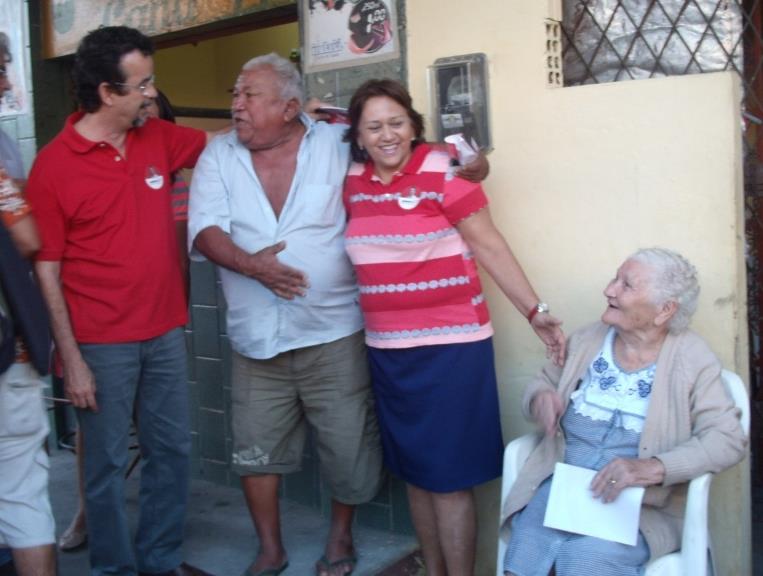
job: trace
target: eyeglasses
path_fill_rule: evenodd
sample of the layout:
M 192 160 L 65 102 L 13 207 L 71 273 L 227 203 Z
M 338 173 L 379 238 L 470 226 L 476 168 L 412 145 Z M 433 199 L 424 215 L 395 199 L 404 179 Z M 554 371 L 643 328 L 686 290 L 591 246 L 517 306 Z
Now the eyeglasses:
M 155 85 L 155 75 L 152 75 L 150 78 L 144 81 L 137 85 L 129 84 L 130 83 L 113 82 L 112 85 L 124 87 L 137 90 L 144 96 L 147 96 L 147 91 Z

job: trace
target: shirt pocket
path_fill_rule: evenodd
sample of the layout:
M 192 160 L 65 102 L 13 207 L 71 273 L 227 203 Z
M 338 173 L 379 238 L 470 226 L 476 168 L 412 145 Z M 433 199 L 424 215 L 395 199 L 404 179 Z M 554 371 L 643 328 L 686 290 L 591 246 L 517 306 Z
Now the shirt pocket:
M 44 425 L 45 417 L 41 395 L 42 387 L 38 378 L 22 376 L 19 377 L 8 375 L 0 387 L 0 436 L 26 436 L 38 433 Z
M 346 217 L 342 201 L 341 186 L 326 184 L 303 184 L 295 198 L 294 208 L 299 215 L 298 220 L 312 225 L 324 227 L 335 227 L 338 223 L 344 224 Z

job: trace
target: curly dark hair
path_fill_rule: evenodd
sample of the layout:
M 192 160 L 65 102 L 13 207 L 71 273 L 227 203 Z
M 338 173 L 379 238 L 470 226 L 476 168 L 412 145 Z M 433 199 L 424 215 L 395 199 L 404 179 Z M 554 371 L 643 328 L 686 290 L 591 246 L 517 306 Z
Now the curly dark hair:
M 81 41 L 76 52 L 73 73 L 73 79 L 76 93 L 81 109 L 87 112 L 96 112 L 102 104 L 98 91 L 100 84 L 104 82 L 114 85 L 114 89 L 119 93 L 124 93 L 125 89 L 114 84 L 126 81 L 120 65 L 123 56 L 138 49 L 145 57 L 154 54 L 154 48 L 150 39 L 138 30 L 123 26 L 111 26 L 99 28 L 88 33 Z
M 359 122 L 365 105 L 372 97 L 387 97 L 395 101 L 406 110 L 414 130 L 415 139 L 412 143 L 412 149 L 423 141 L 424 129 L 424 123 L 423 116 L 412 107 L 412 99 L 406 88 L 398 81 L 390 79 L 373 79 L 365 82 L 356 90 L 351 99 L 348 111 L 349 127 L 343 139 L 350 144 L 352 159 L 358 162 L 364 162 L 368 160 L 368 153 L 359 147 L 357 143 Z

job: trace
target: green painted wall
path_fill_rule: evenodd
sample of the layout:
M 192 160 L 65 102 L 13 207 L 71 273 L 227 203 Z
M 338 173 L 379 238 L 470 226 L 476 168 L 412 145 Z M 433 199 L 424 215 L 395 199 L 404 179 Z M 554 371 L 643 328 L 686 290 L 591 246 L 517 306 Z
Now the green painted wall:
M 228 109 L 230 105 L 230 96 L 227 90 L 232 87 L 242 65 L 253 56 L 274 52 L 288 58 L 291 50 L 299 47 L 299 30 L 296 22 L 186 45 L 158 50 L 154 58 L 158 85 L 176 106 L 206 108 Z

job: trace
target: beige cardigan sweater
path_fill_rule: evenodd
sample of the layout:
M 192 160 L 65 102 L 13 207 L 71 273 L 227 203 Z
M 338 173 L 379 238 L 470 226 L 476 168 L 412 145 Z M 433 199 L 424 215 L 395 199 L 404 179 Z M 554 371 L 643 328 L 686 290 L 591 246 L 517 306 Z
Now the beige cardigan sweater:
M 746 439 L 739 423 L 738 414 L 721 381 L 721 364 L 701 337 L 688 330 L 678 334 L 668 334 L 659 354 L 648 411 L 639 443 L 640 458 L 657 457 L 664 465 L 666 473 L 663 484 L 646 488 L 639 526 L 649 546 L 651 556 L 655 558 L 680 548 L 687 482 L 705 472 L 718 472 L 739 462 L 745 455 Z M 523 398 L 523 413 L 530 420 L 530 403 L 535 394 L 546 389 L 558 389 L 565 411 L 570 397 L 601 347 L 609 327 L 602 323 L 596 323 L 573 333 L 569 338 L 567 359 L 563 368 L 548 363 L 532 383 L 528 385 Z M 560 433 L 555 436 L 544 436 L 527 460 L 505 502 L 501 514 L 502 537 L 508 537 L 508 519 L 515 513 L 525 507 L 542 481 L 552 474 L 556 462 L 563 461 L 565 449 L 565 437 Z

